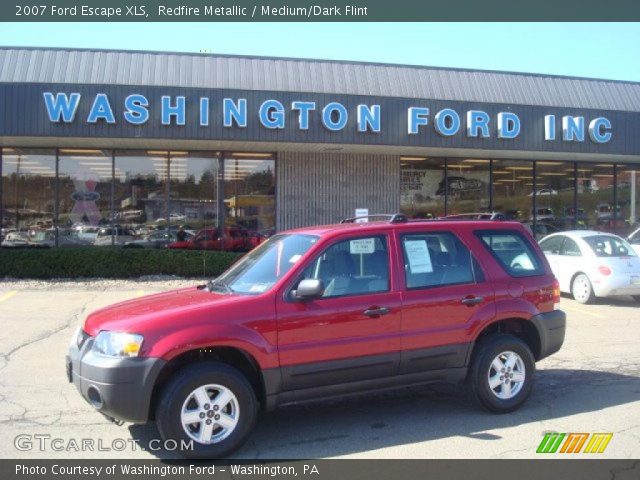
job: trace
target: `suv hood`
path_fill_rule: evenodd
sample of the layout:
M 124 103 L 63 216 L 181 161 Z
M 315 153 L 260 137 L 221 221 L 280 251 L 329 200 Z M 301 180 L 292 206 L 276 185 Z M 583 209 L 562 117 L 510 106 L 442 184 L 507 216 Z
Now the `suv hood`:
M 225 295 L 211 292 L 195 287 L 186 288 L 159 293 L 114 304 L 90 313 L 84 322 L 84 329 L 89 335 L 94 336 L 101 330 L 106 330 L 142 333 L 148 328 L 148 322 L 153 321 L 155 326 L 165 322 L 174 324 L 190 317 L 190 315 L 205 308 L 216 307 L 241 301 L 247 297 L 238 295 Z

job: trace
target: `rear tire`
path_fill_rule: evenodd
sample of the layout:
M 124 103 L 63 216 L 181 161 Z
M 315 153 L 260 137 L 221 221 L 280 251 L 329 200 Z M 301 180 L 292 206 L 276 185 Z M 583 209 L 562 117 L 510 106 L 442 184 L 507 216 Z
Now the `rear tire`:
M 518 409 L 528 398 L 533 388 L 535 368 L 535 360 L 531 351 L 525 342 L 514 336 L 506 334 L 491 335 L 480 341 L 474 354 L 467 382 L 473 396 L 481 407 L 494 413 L 507 413 Z
M 571 292 L 574 299 L 580 303 L 585 304 L 592 303 L 595 299 L 595 295 L 590 281 L 586 274 L 580 273 L 573 279 L 571 287 Z
M 178 443 L 178 449 L 182 442 L 192 442 L 193 449 L 178 450 L 183 457 L 194 459 L 213 459 L 227 457 L 244 443 L 255 425 L 258 409 L 258 403 L 254 391 L 246 377 L 236 369 L 221 362 L 208 361 L 189 366 L 178 372 L 164 389 L 156 409 L 156 421 L 159 432 L 163 440 L 173 439 Z
M 633 295 L 632 298 L 633 298 L 635 302 L 640 303 L 640 295 Z

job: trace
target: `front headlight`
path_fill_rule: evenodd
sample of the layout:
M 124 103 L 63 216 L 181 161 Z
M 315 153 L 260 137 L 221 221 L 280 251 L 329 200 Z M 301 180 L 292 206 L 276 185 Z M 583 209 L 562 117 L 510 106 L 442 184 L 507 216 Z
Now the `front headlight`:
M 136 357 L 139 353 L 144 339 L 141 335 L 122 332 L 101 331 L 95 338 L 92 349 L 97 352 L 105 355 L 117 357 Z

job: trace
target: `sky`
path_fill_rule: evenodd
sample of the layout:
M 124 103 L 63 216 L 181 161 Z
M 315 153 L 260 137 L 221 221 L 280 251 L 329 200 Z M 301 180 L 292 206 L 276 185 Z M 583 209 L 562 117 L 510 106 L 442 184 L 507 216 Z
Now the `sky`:
M 525 72 L 635 81 L 640 81 L 640 23 L 5 23 L 0 25 L 0 46 L 37 46 L 176 51 L 332 59 Z

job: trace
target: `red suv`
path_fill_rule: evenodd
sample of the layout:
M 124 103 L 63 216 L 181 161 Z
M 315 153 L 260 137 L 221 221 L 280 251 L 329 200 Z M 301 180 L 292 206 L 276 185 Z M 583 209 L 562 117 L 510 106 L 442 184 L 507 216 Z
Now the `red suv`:
M 242 444 L 252 430 L 259 410 L 310 400 L 432 382 L 466 382 L 480 404 L 491 412 L 510 412 L 524 403 L 532 389 L 536 361 L 557 352 L 565 339 L 565 314 L 553 307 L 559 300 L 558 285 L 540 249 L 526 229 L 517 222 L 440 220 L 409 221 L 400 214 L 387 221 L 342 224 L 299 229 L 276 234 L 207 285 L 162 293 L 113 305 L 90 314 L 73 339 L 67 359 L 68 378 L 96 410 L 113 419 L 139 423 L 155 421 L 162 437 L 188 446 L 182 453 L 191 458 L 225 457 Z
M 188 240 L 173 242 L 168 245 L 168 248 L 173 249 L 219 250 L 241 252 L 248 251 L 257 246 L 261 241 L 260 235 L 241 227 L 224 227 L 224 236 L 219 235 L 217 228 L 204 229 L 199 231 L 196 235 Z

